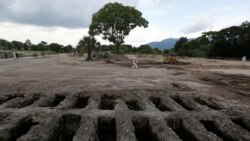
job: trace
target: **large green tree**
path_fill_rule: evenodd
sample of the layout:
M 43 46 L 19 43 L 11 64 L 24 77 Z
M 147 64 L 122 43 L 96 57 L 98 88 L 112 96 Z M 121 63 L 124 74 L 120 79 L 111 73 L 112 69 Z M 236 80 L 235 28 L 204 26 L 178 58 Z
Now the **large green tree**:
M 49 50 L 51 50 L 57 53 L 60 53 L 63 46 L 57 43 L 52 43 L 48 45 Z M 38 47 L 39 47 L 39 46 L 38 45 Z M 40 50 L 41 50 L 41 49 L 40 48 Z M 43 49 L 42 48 L 42 50 L 43 50 Z
M 116 3 L 109 3 L 107 4 L 96 13 L 94 13 L 92 18 L 92 22 L 89 28 L 89 34 L 93 36 L 98 35 L 103 35 L 103 39 L 107 40 L 115 44 L 117 48 L 117 53 L 119 53 L 119 49 L 122 44 L 124 43 L 124 39 L 130 32 L 132 30 L 136 27 L 147 27 L 148 25 L 148 21 L 142 17 L 142 13 L 133 7 L 129 6 L 125 6 L 120 3 L 114 2 Z
M 10 50 L 11 49 L 9 41 L 2 39 L 0 39 L 0 49 L 5 49 L 3 50 L 7 49 L 5 50 L 9 49 Z
M 10 42 L 10 45 L 12 49 L 20 50 L 24 48 L 24 43 L 17 41 L 14 41 Z

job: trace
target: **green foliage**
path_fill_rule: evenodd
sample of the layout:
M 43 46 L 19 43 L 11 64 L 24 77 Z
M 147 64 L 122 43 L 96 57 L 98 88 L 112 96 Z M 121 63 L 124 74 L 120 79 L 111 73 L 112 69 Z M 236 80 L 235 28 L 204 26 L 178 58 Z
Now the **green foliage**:
M 144 54 L 162 54 L 162 50 L 161 50 L 157 48 L 151 48 L 150 46 L 146 45 L 142 45 L 138 47 L 134 47 L 131 45 L 124 44 L 126 45 L 121 45 L 121 48 L 120 53 L 131 54 L 139 53 Z M 100 45 L 95 47 L 95 51 L 97 52 L 99 51 L 103 52 L 106 51 L 110 51 L 113 55 L 116 51 L 116 46 L 111 44 L 109 45 Z
M 135 50 L 134 54 L 136 51 L 136 53 L 149 54 L 162 54 L 162 50 L 161 50 L 157 48 L 152 48 L 148 45 L 142 45 L 137 48 L 134 48 L 134 52 Z
M 169 54 L 176 55 L 178 53 L 175 52 L 175 48 L 170 48 L 172 49 L 165 49 L 163 50 L 163 54 Z
M 185 44 L 189 43 L 188 42 L 188 39 L 185 37 L 181 37 L 176 43 L 174 47 L 176 52 L 178 52 L 182 49 L 184 48 Z
M 142 13 L 134 8 L 135 7 L 125 6 L 120 3 L 114 2 L 116 3 L 109 3 L 107 4 L 96 13 L 94 13 L 92 18 L 92 22 L 89 28 L 89 34 L 92 36 L 103 34 L 103 39 L 107 40 L 115 44 L 117 48 L 117 53 L 119 53 L 119 49 L 122 44 L 124 43 L 124 39 L 130 32 L 132 30 L 137 26 L 142 27 L 147 27 L 148 25 L 148 21 L 142 17 Z
M 43 52 L 40 52 L 40 54 L 43 58 L 45 56 L 45 52 L 41 51 Z
M 84 55 L 84 48 L 80 45 L 78 44 L 76 48 L 77 53 L 79 57 L 83 57 Z
M 6 50 L 10 50 L 11 48 L 10 49 L 10 44 L 7 40 L 1 39 L 0 40 L 0 49 Z
M 12 41 L 10 44 L 11 49 L 20 50 L 24 50 L 24 43 L 17 41 Z
M 178 55 L 182 56 L 197 57 L 206 57 L 207 55 L 207 50 L 208 52 L 207 45 L 208 47 L 207 41 L 209 41 L 204 38 L 205 37 L 200 38 L 200 37 L 196 39 L 194 39 L 188 42 L 188 39 L 185 37 L 181 37 L 179 41 L 177 41 L 175 50 L 178 54 Z
M 94 37 L 88 36 L 84 36 L 83 39 L 80 40 L 77 46 L 77 49 L 79 56 L 83 56 L 84 52 L 84 50 L 86 50 L 88 54 L 87 58 L 86 60 L 88 61 L 92 59 L 91 54 L 92 50 L 95 50 L 99 45 L 100 47 L 100 43 L 98 42 L 97 41 Z
M 192 40 L 188 42 L 187 38 L 185 37 L 180 38 L 180 40 L 176 42 L 175 49 L 175 50 L 178 54 L 179 55 L 183 56 L 204 57 L 228 57 L 232 58 L 246 56 L 250 56 L 250 23 L 248 22 L 244 22 L 239 26 L 234 26 L 220 30 L 221 31 L 213 31 L 205 32 L 202 36 Z
M 27 50 L 25 51 L 30 50 L 31 50 L 32 43 L 31 43 L 30 39 L 27 39 L 24 44 L 24 50 Z
M 37 56 L 38 58 L 38 53 L 36 52 L 35 52 L 31 55 L 36 58 Z
M 161 50 L 158 48 L 154 48 L 153 50 L 154 54 L 162 54 L 162 50 Z
M 200 49 L 194 49 L 190 51 L 190 56 L 197 57 L 206 57 L 207 56 L 206 52 Z
M 137 50 L 137 52 L 144 53 L 154 53 L 153 49 L 148 45 L 141 45 Z
M 52 43 L 47 46 L 49 48 L 47 49 L 53 51 L 57 53 L 63 52 L 60 50 L 64 47 L 61 45 L 56 43 Z M 43 48 L 43 46 L 39 46 L 42 48 Z
M 36 45 L 32 44 L 30 40 L 28 38 L 24 43 L 17 41 L 8 42 L 7 40 L 1 39 L 0 40 L 0 49 L 5 50 L 11 50 L 13 49 L 19 51 L 25 50 L 26 51 L 50 51 L 58 53 L 68 53 L 73 52 L 74 49 L 73 48 L 71 45 L 64 46 L 56 43 L 53 43 L 48 45 L 47 42 L 43 41 Z
M 210 44 L 210 42 L 208 38 L 204 35 L 202 35 L 202 36 L 197 38 L 196 40 L 198 41 L 200 45 L 206 45 Z
M 235 57 L 250 56 L 250 51 L 249 53 L 250 47 L 250 23 L 248 22 L 244 22 L 239 26 L 234 26 L 227 28 L 221 30 L 217 32 L 207 32 L 203 34 L 211 39 L 211 42 L 212 46 L 210 51 L 209 56 L 214 57 Z
M 38 45 L 43 47 L 47 46 L 47 42 L 43 41 L 41 41 Z
M 131 45 L 122 45 L 121 48 L 121 53 L 126 53 L 124 54 L 133 53 L 133 46 Z
M 66 46 L 61 48 L 61 52 L 64 53 L 69 53 L 73 51 L 73 46 L 72 45 L 68 45 Z
M 163 52 L 163 54 L 169 54 L 170 53 L 170 49 L 164 49 Z

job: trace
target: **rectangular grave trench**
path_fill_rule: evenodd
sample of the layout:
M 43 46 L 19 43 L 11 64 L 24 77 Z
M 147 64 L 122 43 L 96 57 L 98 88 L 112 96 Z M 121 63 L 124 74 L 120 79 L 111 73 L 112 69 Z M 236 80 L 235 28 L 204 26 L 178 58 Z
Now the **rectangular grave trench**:
M 53 134 L 50 138 L 49 140 L 52 141 L 72 141 L 74 137 L 76 132 L 80 126 L 81 116 L 72 114 L 65 114 L 64 116 L 63 114 L 59 120 L 57 128 L 55 128 Z
M 189 131 L 183 124 L 183 119 L 174 119 L 170 118 L 172 119 L 166 119 L 166 122 L 168 126 L 169 127 L 173 130 L 178 137 L 183 141 L 198 141 L 198 139 L 196 139 L 192 132 Z
M 200 122 L 203 124 L 207 131 L 211 132 L 216 135 L 224 141 L 235 141 L 235 140 L 228 136 L 223 133 L 218 127 L 215 123 L 214 121 L 206 120 L 201 120 Z
M 142 109 L 139 104 L 138 101 L 134 100 L 129 100 L 131 101 L 125 101 L 126 104 L 129 110 L 138 111 L 142 111 Z
M 194 100 L 196 102 L 200 104 L 200 105 L 204 105 L 210 108 L 210 109 L 217 110 L 221 110 L 222 108 L 215 104 L 209 103 L 203 99 L 199 97 L 195 97 Z
M 158 97 L 150 97 L 150 99 L 155 106 L 155 107 L 161 111 L 165 112 L 166 111 L 172 111 L 170 108 L 163 104 L 162 105 L 162 100 Z
M 59 105 L 65 98 L 65 96 L 63 95 L 58 95 L 56 94 L 51 101 L 49 98 L 50 101 L 47 101 L 49 102 L 44 105 L 41 105 L 41 107 L 55 107 Z
M 173 96 L 175 97 L 171 97 L 173 100 L 185 109 L 189 111 L 193 111 L 194 109 L 189 105 L 187 104 L 189 103 L 185 103 L 180 97 Z
M 0 114 L 0 125 L 9 115 L 9 113 L 3 113 L 5 112 L 1 113 Z
M 23 136 L 28 133 L 30 129 L 34 126 L 38 125 L 39 124 L 38 122 L 34 122 L 32 117 L 28 116 L 20 120 L 14 128 L 10 131 L 11 137 L 10 139 L 9 137 L 9 141 L 16 141 L 19 137 Z
M 86 107 L 88 104 L 89 97 L 78 97 L 77 101 L 76 101 L 72 107 L 73 108 L 81 109 Z
M 100 117 L 98 118 L 97 129 L 97 137 L 98 137 L 97 141 L 116 141 L 116 122 L 115 118 L 107 117 Z
M 158 139 L 156 135 L 153 133 L 149 122 L 149 118 L 145 118 L 147 117 L 143 118 L 139 118 L 137 119 L 133 118 L 132 121 L 135 131 L 135 134 L 137 141 L 160 141 L 160 139 Z
M 101 100 L 99 104 L 99 109 L 106 110 L 114 110 L 115 105 L 115 101 L 117 98 L 118 97 L 105 95 L 101 97 Z
M 8 95 L 8 96 L 0 99 L 0 105 L 2 105 L 2 104 L 11 100 L 15 98 L 19 97 L 23 98 L 25 96 L 21 95 Z
M 34 102 L 40 99 L 40 95 L 35 95 L 31 98 L 26 98 L 25 100 L 23 97 L 23 101 L 19 103 L 20 102 L 16 103 L 15 103 L 6 107 L 11 108 L 23 108 L 33 104 Z
M 250 132 L 250 125 L 248 125 L 244 122 L 242 118 L 233 118 L 231 119 L 233 123 L 248 131 Z

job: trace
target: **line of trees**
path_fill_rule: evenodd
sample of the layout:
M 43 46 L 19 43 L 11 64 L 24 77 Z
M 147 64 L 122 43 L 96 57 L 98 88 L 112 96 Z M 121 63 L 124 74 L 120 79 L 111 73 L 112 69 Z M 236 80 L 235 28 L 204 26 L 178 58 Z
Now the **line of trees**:
M 138 47 L 135 47 L 131 45 L 125 44 L 123 45 L 121 45 L 120 52 L 120 53 L 125 54 L 133 54 L 137 53 L 142 54 L 161 54 L 162 52 L 163 51 L 157 48 L 153 48 L 148 45 L 142 45 Z M 111 44 L 112 45 L 102 45 L 96 48 L 96 51 L 112 51 L 110 52 L 115 53 L 117 52 L 117 48 L 116 46 Z
M 47 42 L 43 41 L 36 45 L 31 43 L 32 42 L 28 39 L 23 43 L 24 42 L 14 41 L 10 42 L 6 40 L 2 39 L 0 39 L 0 50 L 11 50 L 22 51 L 20 50 L 27 51 L 53 51 L 57 53 L 69 53 L 73 51 L 74 50 L 72 46 L 70 45 L 64 46 L 57 43 L 53 43 L 49 44 Z
M 176 43 L 174 49 L 174 50 L 177 54 L 181 56 L 200 57 L 218 57 L 225 58 L 223 57 L 232 58 L 236 58 L 244 56 L 250 56 L 250 22 L 246 21 L 247 22 L 243 22 L 240 26 L 234 26 L 220 30 L 221 31 L 213 31 L 205 32 L 199 37 L 190 41 L 185 37 L 181 37 Z
M 76 52 L 77 51 L 79 56 L 83 56 L 85 52 L 86 53 L 88 54 L 87 59 L 88 60 L 90 60 L 92 51 L 97 52 L 109 51 L 114 54 L 117 53 L 117 46 L 112 44 L 108 45 L 101 45 L 99 41 L 98 43 L 95 38 L 90 36 L 84 36 L 83 39 L 80 40 L 76 48 Z M 138 47 L 135 47 L 131 45 L 125 44 L 124 44 L 120 46 L 119 53 L 124 54 L 133 54 L 137 53 L 142 54 L 162 54 L 162 50 L 161 50 L 157 48 L 153 48 L 148 45 L 142 45 Z

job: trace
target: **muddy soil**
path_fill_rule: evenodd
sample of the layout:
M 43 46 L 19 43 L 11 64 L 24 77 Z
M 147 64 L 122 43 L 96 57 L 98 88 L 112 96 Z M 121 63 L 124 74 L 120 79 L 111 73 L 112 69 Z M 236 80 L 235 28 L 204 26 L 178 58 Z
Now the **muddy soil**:
M 129 140 L 130 141 L 157 141 L 163 140 L 180 141 L 193 140 L 202 141 L 206 140 L 225 141 L 231 140 L 244 141 L 250 140 L 250 75 L 247 73 L 241 73 L 247 71 L 247 66 L 242 68 L 239 74 L 235 73 L 231 74 L 222 68 L 220 72 L 216 71 L 211 71 L 214 65 L 207 65 L 206 68 L 197 68 L 197 64 L 190 59 L 190 65 L 173 65 L 161 64 L 159 56 L 140 56 L 142 59 L 139 69 L 131 69 L 131 60 L 117 60 L 112 63 L 107 63 L 104 61 L 97 61 L 85 62 L 83 58 L 74 57 L 66 55 L 61 55 L 48 58 L 24 58 L 15 61 L 11 60 L 0 60 L 0 140 L 7 141 L 17 140 L 20 141 L 39 140 L 44 141 L 51 140 L 66 141 L 71 140 L 78 141 L 82 140 L 103 141 Z M 217 61 L 218 65 L 220 65 L 220 61 Z M 232 68 L 236 67 L 236 62 Z

